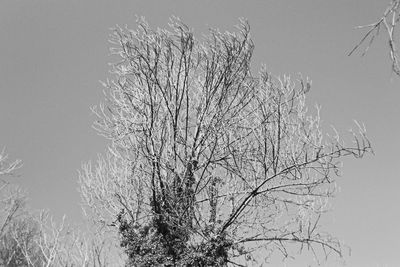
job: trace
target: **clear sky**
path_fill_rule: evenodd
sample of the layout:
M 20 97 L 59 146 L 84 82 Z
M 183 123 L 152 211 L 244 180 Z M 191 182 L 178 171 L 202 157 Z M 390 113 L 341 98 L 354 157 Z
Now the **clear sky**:
M 345 133 L 353 124 L 353 118 L 365 123 L 376 154 L 361 160 L 350 159 L 344 161 L 343 176 L 337 181 L 342 191 L 333 202 L 333 212 L 326 217 L 326 229 L 341 239 L 352 248 L 352 254 L 347 259 L 347 266 L 399 266 L 400 236 L 400 193 L 399 158 L 400 146 L 400 79 L 392 73 L 383 34 L 365 57 L 353 56 L 348 58 L 348 53 L 362 36 L 362 31 L 353 30 L 355 26 L 373 22 L 382 14 L 388 1 L 364 0 L 261 0 L 256 1 L 188 0 L 141 1 L 71 0 L 66 1 L 2 0 L 0 4 L 0 146 L 6 146 L 9 154 L 24 161 L 21 177 L 15 180 L 28 190 L 32 208 L 48 208 L 56 217 L 65 214 L 73 220 L 80 219 L 79 194 L 77 190 L 77 171 L 82 163 L 104 151 L 107 142 L 90 128 L 94 118 L 89 108 L 102 100 L 102 87 L 98 81 L 109 77 L 107 63 L 112 60 L 108 55 L 108 29 L 117 24 L 135 27 L 135 15 L 145 16 L 153 27 L 166 27 L 170 16 L 176 15 L 192 28 L 198 36 L 211 27 L 232 31 L 240 16 L 247 18 L 251 25 L 255 49 L 252 66 L 256 71 L 263 62 L 272 73 L 296 75 L 300 72 L 314 81 L 308 102 L 313 105 L 317 103 L 322 106 L 321 116 L 325 125 L 335 125 L 339 132 Z M 289 266 L 297 266 L 292 261 Z

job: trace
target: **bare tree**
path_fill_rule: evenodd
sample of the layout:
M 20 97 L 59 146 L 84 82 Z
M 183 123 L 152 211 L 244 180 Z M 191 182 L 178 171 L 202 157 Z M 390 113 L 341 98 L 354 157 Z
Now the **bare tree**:
M 308 79 L 292 79 L 288 76 L 276 77 L 262 69 L 258 75 L 251 74 L 250 63 L 254 45 L 249 34 L 251 27 L 243 20 L 235 33 L 213 30 L 202 40 L 195 39 L 191 30 L 177 19 L 171 19 L 170 30 L 160 29 L 154 30 L 143 20 L 139 20 L 137 30 L 115 28 L 110 41 L 116 46 L 110 50 L 121 59 L 112 65 L 113 80 L 105 82 L 106 102 L 93 110 L 98 118 L 94 125 L 97 131 L 111 141 L 108 151 L 94 163 L 85 164 L 80 173 L 81 194 L 94 219 L 105 227 L 119 233 L 121 244 L 128 256 L 128 265 L 141 266 L 224 266 L 244 258 L 250 260 L 257 255 L 269 255 L 277 250 L 287 257 L 292 255 L 291 246 L 297 244 L 300 249 L 307 248 L 316 255 L 327 255 L 332 252 L 342 256 L 342 249 L 338 240 L 320 230 L 320 219 L 336 189 L 335 178 L 341 167 L 340 159 L 346 156 L 361 157 L 372 149 L 362 126 L 358 134 L 354 133 L 354 144 L 347 147 L 337 134 L 329 136 L 322 133 L 318 109 L 312 113 L 307 110 L 305 99 L 311 85 Z
M 20 244 L 26 259 L 30 262 L 31 258 L 40 255 L 41 261 L 41 266 L 91 266 L 95 267 L 116 266 L 121 266 L 121 260 L 113 254 L 112 246 L 104 237 L 99 235 L 91 230 L 84 231 L 85 229 L 83 225 L 71 225 L 66 222 L 66 217 L 64 216 L 61 221 L 57 223 L 47 211 L 41 211 L 38 215 L 33 217 L 39 233 L 35 237 L 36 248 L 39 248 L 39 253 L 34 250 L 34 254 L 26 248 L 28 247 Z M 37 266 L 33 264 L 31 266 Z
M 8 156 L 3 149 L 0 155 L 0 173 L 1 177 L 0 198 L 0 218 L 1 222 L 0 229 L 0 264 L 3 266 L 43 266 L 44 259 L 37 241 L 40 236 L 40 228 L 38 223 L 31 212 L 30 213 L 26 206 L 27 201 L 26 192 L 17 185 L 10 182 L 5 176 L 14 176 L 16 170 L 22 166 L 21 160 L 9 161 Z
M 91 229 L 85 229 L 85 227 L 81 225 L 82 226 L 64 226 L 61 239 L 59 242 L 59 247 L 55 266 L 77 266 L 98 267 L 119 266 L 123 265 L 124 258 L 118 253 L 121 249 L 117 250 L 114 243 L 110 241 L 105 234 L 95 228 Z
M 7 242 L 3 246 L 8 248 L 2 251 L 11 251 L 13 255 L 7 263 L 6 266 L 44 266 L 45 260 L 37 243 L 37 241 L 40 236 L 40 231 L 39 226 L 32 214 L 25 210 L 25 213 L 20 217 L 13 220 L 11 225 L 2 240 Z
M 392 69 L 396 75 L 400 76 L 400 69 L 399 54 L 397 48 L 399 44 L 400 40 L 398 33 L 398 25 L 400 18 L 400 0 L 391 0 L 391 2 L 388 6 L 380 19 L 375 22 L 370 24 L 357 27 L 359 29 L 368 29 L 367 33 L 363 37 L 360 41 L 353 49 L 349 54 L 349 56 L 353 54 L 356 50 L 361 49 L 361 46 L 365 44 L 365 49 L 362 54 L 364 56 L 374 41 L 381 31 L 382 27 L 384 32 L 388 39 L 388 46 L 391 60 L 392 64 Z
M 10 185 L 9 181 L 5 179 L 5 176 L 10 176 L 14 174 L 14 171 L 21 167 L 22 164 L 20 160 L 16 160 L 11 162 L 8 160 L 8 156 L 5 152 L 4 148 L 0 153 L 0 216 L 1 220 L 0 225 L 0 236 L 2 235 L 7 227 L 13 220 L 23 209 L 26 199 L 25 193 L 19 188 L 15 186 Z
M 26 261 L 22 252 L 18 245 L 18 243 L 15 239 L 13 233 L 18 230 L 19 233 L 18 240 L 26 239 L 23 241 L 29 244 L 29 249 L 31 249 L 32 236 L 31 233 L 32 231 L 23 217 L 26 212 L 25 208 L 26 194 L 18 187 L 12 184 L 7 180 L 6 176 L 10 176 L 14 175 L 16 170 L 21 166 L 21 160 L 10 161 L 4 149 L 0 153 L 0 232 L 0 265 L 13 266 L 23 265 Z
M 74 226 L 67 224 L 65 216 L 57 224 L 47 211 L 40 211 L 36 213 L 28 210 L 26 206 L 27 200 L 26 193 L 20 187 L 9 182 L 6 177 L 2 177 L 0 188 L 0 266 L 91 266 L 95 267 L 112 266 L 121 266 L 121 261 L 118 256 L 113 251 L 112 243 L 107 242 L 107 239 L 99 233 L 89 230 L 84 232 L 84 226 Z M 14 176 L 16 171 L 22 165 L 20 160 L 10 162 L 3 149 L 0 154 L 0 176 Z
M 0 236 L 0 264 L 3 266 L 40 266 L 41 260 L 39 250 L 35 242 L 35 240 L 39 234 L 39 232 L 34 220 L 30 217 L 25 205 L 26 199 L 25 194 L 17 187 L 13 186 L 9 186 L 9 192 L 2 202 L 2 212 L 1 216 L 2 224 Z M 29 252 L 30 258 L 25 257 L 29 255 L 25 252 Z

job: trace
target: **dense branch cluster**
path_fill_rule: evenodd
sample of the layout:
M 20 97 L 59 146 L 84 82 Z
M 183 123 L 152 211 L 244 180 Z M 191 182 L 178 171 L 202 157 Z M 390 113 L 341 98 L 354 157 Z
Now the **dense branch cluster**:
M 244 257 L 251 259 L 254 251 L 263 250 L 265 256 L 277 250 L 288 256 L 291 243 L 307 248 L 317 254 L 318 247 L 327 254 L 331 251 L 341 254 L 340 242 L 319 231 L 319 220 L 336 188 L 334 180 L 341 166 L 340 159 L 346 156 L 362 157 L 371 147 L 362 126 L 354 138 L 353 146 L 346 146 L 337 135 L 327 136 L 322 133 L 318 111 L 309 113 L 304 101 L 312 83 L 306 79 L 293 80 L 288 76 L 274 77 L 263 68 L 258 75 L 253 75 L 250 66 L 254 46 L 249 34 L 249 25 L 243 21 L 238 27 L 237 33 L 222 33 L 214 29 L 202 40 L 195 39 L 191 30 L 177 19 L 173 19 L 170 24 L 171 30 L 152 29 L 141 19 L 136 30 L 116 28 L 110 40 L 116 46 L 111 51 L 121 59 L 113 65 L 114 80 L 105 82 L 106 102 L 93 110 L 99 116 L 94 128 L 112 142 L 105 156 L 99 156 L 97 163 L 84 165 L 80 175 L 81 190 L 88 207 L 99 223 L 117 230 L 129 258 L 128 265 L 139 266 L 153 266 L 160 263 L 169 266 L 200 266 L 213 265 L 222 266 Z

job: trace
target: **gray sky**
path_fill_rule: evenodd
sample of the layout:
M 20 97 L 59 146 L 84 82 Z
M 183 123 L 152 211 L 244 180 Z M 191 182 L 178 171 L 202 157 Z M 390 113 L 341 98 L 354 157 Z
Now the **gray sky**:
M 263 62 L 273 74 L 301 74 L 311 77 L 314 84 L 307 103 L 322 105 L 321 117 L 326 126 L 333 125 L 344 134 L 353 126 L 353 118 L 365 123 L 376 154 L 361 160 L 345 159 L 342 178 L 338 179 L 341 192 L 333 202 L 334 211 L 327 216 L 326 229 L 341 239 L 352 248 L 352 256 L 347 258 L 347 266 L 399 266 L 400 232 L 399 194 L 400 178 L 398 173 L 400 144 L 400 104 L 400 79 L 391 73 L 386 43 L 382 35 L 365 57 L 346 56 L 361 37 L 363 32 L 354 30 L 354 26 L 370 23 L 376 20 L 384 10 L 388 1 L 364 0 L 331 0 L 195 1 L 141 1 L 71 0 L 67 1 L 1 0 L 0 8 L 0 146 L 6 146 L 9 154 L 25 161 L 17 181 L 28 189 L 32 207 L 49 209 L 57 216 L 64 214 L 77 221 L 80 217 L 79 196 L 77 190 L 77 170 L 82 162 L 92 159 L 105 150 L 106 142 L 90 128 L 94 118 L 88 108 L 102 101 L 102 88 L 98 81 L 109 77 L 107 62 L 112 61 L 108 54 L 108 29 L 116 24 L 135 26 L 135 15 L 145 16 L 153 27 L 166 27 L 170 16 L 177 15 L 199 35 L 211 27 L 232 31 L 240 16 L 247 18 L 251 24 L 253 40 L 256 46 L 252 62 L 255 71 Z

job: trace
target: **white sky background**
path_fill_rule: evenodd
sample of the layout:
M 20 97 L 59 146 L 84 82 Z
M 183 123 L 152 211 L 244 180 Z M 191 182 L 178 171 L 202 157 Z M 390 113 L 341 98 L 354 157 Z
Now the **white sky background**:
M 106 142 L 91 129 L 93 119 L 89 107 L 102 101 L 102 88 L 98 81 L 109 77 L 107 63 L 112 60 L 108 55 L 108 29 L 116 24 L 135 26 L 135 14 L 144 16 L 153 27 L 166 27 L 170 16 L 177 15 L 200 36 L 210 27 L 231 30 L 241 16 L 250 21 L 252 36 L 256 46 L 252 65 L 256 72 L 263 62 L 272 73 L 296 75 L 300 72 L 314 81 L 307 103 L 322 105 L 321 117 L 326 126 L 333 124 L 343 134 L 353 126 L 353 118 L 365 123 L 376 154 L 361 160 L 344 160 L 343 177 L 338 180 L 342 191 L 333 202 L 334 211 L 327 216 L 326 229 L 346 242 L 352 249 L 352 256 L 347 258 L 347 266 L 399 266 L 400 234 L 400 193 L 399 161 L 400 141 L 400 79 L 391 73 L 388 53 L 383 34 L 364 57 L 346 55 L 362 36 L 362 31 L 353 30 L 355 26 L 374 22 L 383 12 L 388 1 L 364 0 L 320 0 L 196 1 L 192 0 L 142 1 L 71 0 L 67 1 L 1 0 L 0 5 L 0 147 L 4 145 L 11 156 L 25 161 L 20 178 L 15 179 L 28 190 L 32 207 L 50 209 L 57 217 L 65 213 L 74 221 L 80 218 L 79 195 L 77 191 L 77 170 L 83 162 L 94 158 L 105 149 Z

